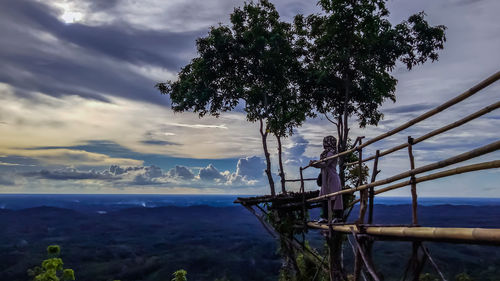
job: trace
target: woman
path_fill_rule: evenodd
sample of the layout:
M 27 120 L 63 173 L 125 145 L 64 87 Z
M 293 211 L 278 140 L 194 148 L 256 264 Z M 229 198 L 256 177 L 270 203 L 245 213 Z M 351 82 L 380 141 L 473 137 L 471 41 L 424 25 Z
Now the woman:
M 338 158 L 334 158 L 323 162 L 313 163 L 317 161 L 310 160 L 310 165 L 316 168 L 321 168 L 321 176 L 322 174 L 320 196 L 336 192 L 341 190 L 340 179 L 336 169 Z M 337 141 L 335 137 L 331 136 L 326 136 L 323 140 L 324 151 L 320 154 L 320 160 L 337 154 Z M 342 195 L 338 195 L 332 198 L 334 201 L 333 207 L 334 215 L 334 222 L 340 221 L 342 219 L 343 205 Z M 328 201 L 322 201 L 322 210 L 321 219 L 317 222 L 326 222 L 328 217 Z

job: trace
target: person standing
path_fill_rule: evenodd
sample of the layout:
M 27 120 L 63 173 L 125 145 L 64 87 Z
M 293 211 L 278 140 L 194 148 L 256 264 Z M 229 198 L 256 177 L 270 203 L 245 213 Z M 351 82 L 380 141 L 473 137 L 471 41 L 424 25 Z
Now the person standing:
M 313 167 L 321 169 L 321 183 L 320 196 L 330 194 L 341 190 L 341 185 L 340 178 L 337 172 L 336 165 L 337 167 L 338 157 L 321 162 L 311 160 L 309 165 Z M 337 141 L 335 137 L 331 136 L 326 136 L 323 140 L 323 146 L 324 150 L 320 156 L 320 160 L 330 157 L 337 154 Z M 343 204 L 342 195 L 337 195 L 332 198 L 334 201 L 332 208 L 334 212 L 334 222 L 338 222 L 342 220 L 343 208 Z M 321 219 L 317 222 L 322 223 L 327 222 L 328 216 L 328 201 L 322 201 L 322 210 Z

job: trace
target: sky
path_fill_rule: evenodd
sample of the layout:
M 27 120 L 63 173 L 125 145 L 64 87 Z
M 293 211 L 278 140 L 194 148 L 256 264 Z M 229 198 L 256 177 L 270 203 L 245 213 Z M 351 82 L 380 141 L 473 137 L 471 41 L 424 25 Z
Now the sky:
M 263 172 L 265 166 L 257 124 L 248 123 L 241 112 L 223 113 L 220 118 L 208 117 L 200 118 L 194 113 L 173 113 L 167 96 L 163 96 L 153 87 L 156 83 L 175 79 L 179 70 L 196 56 L 195 39 L 206 34 L 211 26 L 227 22 L 234 7 L 241 6 L 244 1 L 226 0 L 171 0 L 47 1 L 5 0 L 0 3 L 0 193 L 199 193 L 264 194 L 269 192 Z M 391 23 L 396 24 L 417 12 L 425 11 L 430 25 L 447 25 L 445 50 L 440 51 L 439 61 L 418 66 L 410 71 L 400 65 L 391 73 L 399 80 L 396 92 L 397 102 L 388 101 L 381 107 L 385 117 L 378 126 L 361 129 L 354 125 L 351 132 L 352 138 L 362 135 L 370 138 L 397 126 L 463 92 L 500 69 L 500 25 L 498 21 L 499 1 L 495 0 L 392 0 L 388 2 Z M 417 167 L 447 158 L 498 140 L 500 125 L 500 114 L 495 111 L 459 128 L 414 146 Z M 298 168 L 319 157 L 323 136 L 335 133 L 334 126 L 322 117 L 309 120 L 290 137 L 284 140 L 285 171 L 288 178 L 298 178 Z M 499 169 L 461 175 L 417 185 L 419 196 L 486 197 L 500 197 Z M 500 96 L 500 81 L 466 101 L 415 126 L 367 148 L 364 155 L 405 142 L 409 135 L 417 137 L 498 101 Z M 293 1 L 273 0 L 283 20 L 290 21 L 296 13 L 309 14 L 319 12 L 316 2 L 307 0 Z M 402 151 L 380 160 L 381 178 L 409 170 L 408 152 Z M 275 140 L 269 139 L 274 175 L 278 173 Z M 500 159 L 498 151 L 462 164 Z M 388 193 L 389 196 L 409 196 L 409 187 Z M 316 177 L 319 170 L 307 169 L 305 177 Z M 298 184 L 290 184 L 289 190 L 297 190 Z M 318 189 L 312 183 L 306 189 Z

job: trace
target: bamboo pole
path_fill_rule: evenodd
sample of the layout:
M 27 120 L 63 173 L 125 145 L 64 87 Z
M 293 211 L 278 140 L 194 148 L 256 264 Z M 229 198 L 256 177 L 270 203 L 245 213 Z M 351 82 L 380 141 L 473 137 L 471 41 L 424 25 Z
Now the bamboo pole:
M 374 192 L 374 187 L 369 188 L 369 209 L 368 224 L 372 224 L 373 220 L 374 197 L 375 193 Z M 378 166 L 379 150 L 377 150 L 375 160 L 373 166 L 371 179 L 371 183 L 375 182 L 377 174 L 381 171 L 379 169 L 378 171 Z
M 356 245 L 357 251 L 363 262 L 372 279 L 375 281 L 380 281 L 380 279 L 376 272 L 376 271 L 369 257 L 365 252 L 363 248 L 360 244 L 361 240 L 357 237 L 357 233 L 352 228 L 351 232 L 356 241 Z M 359 273 L 355 270 L 354 280 L 358 281 L 357 280 L 357 277 L 359 277 Z M 361 268 L 358 269 L 361 270 Z
M 362 250 L 359 244 L 359 241 L 355 235 L 354 235 L 357 245 L 355 257 L 354 270 L 354 281 L 358 281 L 361 272 L 362 266 L 362 261 L 364 261 L 367 268 L 372 275 L 372 273 L 366 264 L 365 258 L 362 255 Z M 360 192 L 360 202 L 359 214 L 357 223 L 363 224 L 366 211 L 367 197 L 367 189 Z M 357 185 L 360 186 L 363 184 L 362 179 L 362 147 L 358 151 L 358 170 L 359 176 Z M 362 141 L 359 139 L 360 145 L 362 145 Z
M 432 116 L 458 103 L 475 94 L 486 87 L 490 85 L 499 79 L 500 79 L 500 70 L 492 75 L 458 96 L 423 114 L 390 131 L 380 135 L 374 138 L 369 140 L 359 147 L 365 147 L 382 139 L 397 133 L 411 126 Z
M 313 202 L 320 201 L 324 199 L 342 194 L 354 193 L 354 192 L 369 188 L 387 184 L 404 178 L 413 176 L 421 173 L 426 172 L 433 170 L 438 169 L 474 158 L 500 149 L 500 140 L 481 147 L 461 154 L 447 159 L 430 164 L 411 170 L 407 171 L 391 177 L 368 184 L 363 185 L 355 188 L 344 190 L 320 196 L 313 198 L 307 200 L 307 202 Z
M 459 167 L 452 169 L 432 174 L 421 177 L 415 179 L 415 182 L 418 183 L 427 181 L 441 178 L 459 174 L 464 173 L 476 171 L 489 169 L 500 168 L 500 160 L 495 160 L 493 161 L 485 162 Z M 404 182 L 389 186 L 375 191 L 375 195 L 377 195 L 392 190 L 403 187 L 410 184 L 410 181 Z
M 365 214 L 366 214 L 368 194 L 368 190 L 364 190 L 360 191 L 360 199 L 361 201 L 357 223 L 360 224 L 364 223 Z M 358 186 L 360 186 L 363 184 L 362 179 L 362 148 L 358 150 L 359 161 L 358 162 L 358 174 L 359 172 Z M 361 140 L 360 143 L 361 145 Z
M 432 241 L 448 242 L 453 243 L 458 242 L 476 244 L 500 245 L 500 229 L 474 228 L 451 228 L 429 227 L 382 227 L 366 226 L 362 228 L 362 232 L 355 224 L 349 224 L 347 225 L 334 225 L 330 226 L 335 232 L 350 233 L 353 231 L 357 234 L 364 234 L 375 237 L 383 238 L 391 240 L 401 240 L 405 239 L 409 240 Z M 328 230 L 328 226 L 324 224 L 320 224 L 313 222 L 308 222 L 308 227 L 313 229 Z
M 415 178 L 415 183 L 418 183 L 450 176 L 464 173 L 476 171 L 489 169 L 500 168 L 500 160 L 495 160 L 493 161 L 485 162 L 464 166 L 432 174 L 417 178 Z M 411 180 L 399 183 L 383 188 L 379 189 L 374 192 L 374 195 L 376 195 L 390 191 L 396 189 L 404 187 L 411 184 Z M 351 203 L 353 205 L 359 202 L 359 198 Z
M 378 136 L 369 140 L 361 145 L 329 157 L 320 160 L 313 163 L 314 164 L 334 159 L 352 152 L 356 150 L 367 146 L 378 141 L 395 134 L 442 111 L 462 101 L 471 96 L 500 79 L 500 70 L 492 75 L 461 94 L 452 99 L 429 111 L 403 124 L 396 128 Z M 306 169 L 312 165 L 308 165 L 303 168 Z
M 415 177 L 413 174 L 410 179 L 411 186 L 412 206 L 412 222 L 413 226 L 418 224 L 417 209 L 417 195 Z M 415 164 L 413 152 L 412 148 L 413 146 L 413 138 L 410 137 L 412 136 L 408 136 L 408 151 L 410 163 L 410 169 L 413 170 L 415 169 Z
M 416 144 L 437 135 L 452 129 L 460 126 L 481 116 L 499 108 L 500 108 L 500 101 L 495 103 L 484 108 L 461 119 L 445 126 L 432 131 L 422 136 L 415 139 L 414 140 L 413 144 Z M 408 143 L 404 143 L 384 151 L 379 154 L 379 157 L 381 157 L 389 154 L 404 148 L 408 146 Z M 371 156 L 362 160 L 364 162 L 369 161 L 375 159 L 375 156 Z M 358 162 L 351 162 L 346 164 L 347 166 L 352 165 L 358 164 Z
M 439 275 L 442 281 L 447 281 L 443 274 L 431 256 L 427 248 L 423 245 L 422 246 L 422 250 L 427 257 L 430 262 L 436 271 Z
M 310 181 L 317 180 L 317 178 L 307 178 L 303 179 L 289 179 L 284 181 L 287 182 L 299 182 L 303 180 L 304 181 Z

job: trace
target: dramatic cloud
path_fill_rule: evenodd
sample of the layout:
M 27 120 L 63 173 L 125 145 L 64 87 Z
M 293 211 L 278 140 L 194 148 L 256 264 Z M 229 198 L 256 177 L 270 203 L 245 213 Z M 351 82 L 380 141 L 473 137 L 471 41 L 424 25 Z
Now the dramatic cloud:
M 97 179 L 110 179 L 113 177 L 109 174 L 96 172 L 95 170 L 85 171 L 80 171 L 74 168 L 67 167 L 67 168 L 60 169 L 51 171 L 46 170 L 42 170 L 38 172 L 33 172 L 25 173 L 24 176 L 30 176 L 42 178 L 46 179 L 59 180 L 74 180 Z
M 0 3 L 0 60 L 2 64 L 0 71 L 0 180 L 1 192 L 236 192 L 259 193 L 268 192 L 262 149 L 257 124 L 248 123 L 242 110 L 224 114 L 219 118 L 201 118 L 191 113 L 174 114 L 170 109 L 168 97 L 160 95 L 154 87 L 157 82 L 176 79 L 176 73 L 196 55 L 195 41 L 197 37 L 207 34 L 209 26 L 227 22 L 234 7 L 243 4 L 240 0 L 146 1 L 118 0 L 103 1 L 89 0 L 68 1 L 64 0 L 45 1 L 7 0 Z M 469 1 L 413 1 L 388 1 L 391 22 L 396 23 L 424 9 L 431 24 L 447 25 L 447 41 L 438 61 L 416 67 L 409 73 L 401 64 L 392 72 L 399 81 L 396 92 L 397 102 L 383 104 L 382 111 L 385 115 L 378 127 L 356 128 L 356 120 L 350 120 L 352 138 L 361 135 L 370 138 L 389 130 L 466 90 L 499 69 L 500 30 L 496 23 L 500 2 L 495 0 Z M 496 140 L 500 121 L 499 112 L 493 112 L 464 126 L 414 146 L 417 165 L 422 165 L 449 157 Z M 309 120 L 290 138 L 283 140 L 286 178 L 298 178 L 298 168 L 319 157 L 323 136 L 336 134 L 336 128 L 322 116 Z M 408 136 L 417 137 L 497 101 L 500 84 L 496 83 L 465 102 L 407 130 L 367 148 L 364 155 L 405 142 Z M 459 181 L 452 180 L 423 185 L 422 194 L 436 197 L 452 190 L 457 196 L 499 196 L 492 174 L 478 173 L 471 177 L 462 176 Z M 308 14 L 319 10 L 315 1 L 295 1 L 275 0 L 275 5 L 284 19 L 290 21 L 296 13 Z M 379 178 L 409 169 L 407 150 L 380 160 L 382 171 Z M 274 138 L 269 138 L 273 176 L 277 174 L 276 144 Z M 307 169 L 304 176 L 315 177 L 319 170 Z M 498 152 L 477 160 L 498 159 Z M 405 190 L 391 195 L 407 195 Z M 472 192 L 471 186 L 477 187 L 477 192 Z
M 199 169 L 198 175 L 195 176 L 192 170 L 197 168 L 192 168 L 178 165 L 166 172 L 161 168 L 155 165 L 147 166 L 131 166 L 125 167 L 117 165 L 113 165 L 106 169 L 100 170 L 92 169 L 88 170 L 84 170 L 71 167 L 66 167 L 50 170 L 46 169 L 27 172 L 23 172 L 15 174 L 11 173 L 11 178 L 18 178 L 27 179 L 32 183 L 37 180 L 40 180 L 39 184 L 42 185 L 46 183 L 42 180 L 50 180 L 50 184 L 54 184 L 54 181 L 85 182 L 89 189 L 98 188 L 104 184 L 111 188 L 120 189 L 125 189 L 130 187 L 153 186 L 160 188 L 169 188 L 176 187 L 191 188 L 191 192 L 215 188 L 219 191 L 229 192 L 236 187 L 253 187 L 261 188 L 265 186 L 263 175 L 255 172 L 254 168 L 262 171 L 263 167 L 263 161 L 258 157 L 251 157 L 247 158 L 239 159 L 237 167 L 237 172 L 233 173 L 229 171 L 220 172 L 214 165 L 210 164 L 206 167 Z M 15 182 L 6 178 L 0 177 L 0 186 L 10 186 L 15 184 Z
M 188 168 L 184 166 L 180 166 L 176 165 L 175 168 L 170 169 L 167 174 L 168 177 L 181 179 L 184 180 L 190 180 L 194 179 L 195 176 L 194 175 Z
M 211 164 L 206 167 L 199 170 L 198 178 L 201 180 L 206 181 L 214 181 L 219 182 L 226 179 L 225 178 L 224 175 L 219 172 L 212 164 Z
M 250 180 L 262 179 L 264 177 L 265 163 L 263 158 L 256 156 L 251 157 L 241 158 L 238 161 L 235 175 L 243 177 Z

